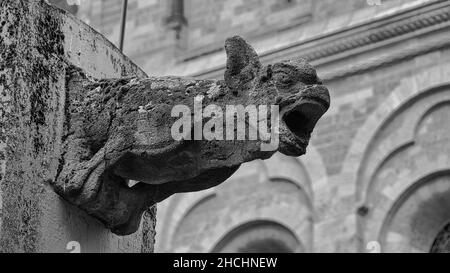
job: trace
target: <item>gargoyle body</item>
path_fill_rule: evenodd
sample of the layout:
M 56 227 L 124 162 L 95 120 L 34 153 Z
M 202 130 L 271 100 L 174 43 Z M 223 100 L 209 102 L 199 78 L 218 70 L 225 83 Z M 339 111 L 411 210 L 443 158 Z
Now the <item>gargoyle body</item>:
M 304 155 L 312 131 L 316 123 L 329 107 L 329 94 L 310 65 L 303 60 L 286 61 L 263 67 L 255 51 L 240 36 L 226 40 L 227 64 L 224 80 L 199 80 L 182 77 L 168 77 L 105 79 L 100 80 L 88 78 L 81 70 L 74 68 L 67 73 L 65 132 L 62 140 L 64 152 L 61 156 L 58 177 L 54 184 L 56 191 L 64 198 L 101 221 L 116 234 L 124 235 L 133 233 L 138 229 L 142 213 L 150 206 L 167 198 L 175 193 L 198 191 L 213 187 L 223 182 L 233 174 L 242 163 L 258 159 L 267 159 L 277 151 L 292 156 Z M 195 100 L 202 97 L 202 106 L 215 105 L 223 109 L 228 105 L 278 105 L 280 113 L 279 140 L 278 150 L 262 151 L 261 146 L 263 140 L 203 140 L 185 139 L 175 140 L 171 131 L 178 118 L 171 115 L 175 105 L 185 105 L 194 111 Z M 204 117 L 202 125 L 211 119 Z

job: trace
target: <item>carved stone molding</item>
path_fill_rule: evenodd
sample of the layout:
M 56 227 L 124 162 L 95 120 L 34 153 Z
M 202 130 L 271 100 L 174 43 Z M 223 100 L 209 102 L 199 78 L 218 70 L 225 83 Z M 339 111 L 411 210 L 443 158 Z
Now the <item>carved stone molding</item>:
M 367 23 L 348 28 L 344 27 L 332 33 L 328 33 L 275 50 L 261 53 L 262 63 L 271 62 L 275 59 L 286 59 L 298 57 L 303 57 L 315 65 L 321 67 L 354 55 L 372 51 L 380 47 L 386 47 L 416 37 L 448 28 L 450 24 L 450 1 L 438 0 L 412 9 L 375 19 Z M 325 80 L 329 80 L 345 76 L 400 60 L 408 57 L 415 56 L 431 50 L 448 46 L 443 39 L 430 39 L 428 45 L 424 45 L 417 49 L 413 49 L 406 52 L 394 52 L 388 57 L 375 61 L 371 60 L 362 64 L 354 65 L 347 67 L 341 67 L 339 71 L 329 71 L 325 66 L 321 71 Z M 221 66 L 193 74 L 196 76 L 203 77 L 218 77 L 225 67 Z
M 404 48 L 398 48 L 389 52 L 384 54 L 380 54 L 377 58 L 369 58 L 363 61 L 356 61 L 344 69 L 340 69 L 328 70 L 321 74 L 321 78 L 324 80 L 332 80 L 352 75 L 357 73 L 361 73 L 374 68 L 383 66 L 388 65 L 392 63 L 397 62 L 423 54 L 446 48 L 450 46 L 450 41 L 447 36 L 442 36 L 434 39 L 430 39 L 424 40 L 420 43 L 414 47 Z
M 393 15 L 386 18 L 376 19 L 371 23 L 350 29 L 345 29 L 338 32 L 321 38 L 316 42 L 312 41 L 299 44 L 298 54 L 308 60 L 312 61 L 316 64 L 321 64 L 328 61 L 327 57 L 334 56 L 353 50 L 388 41 L 393 42 L 397 42 L 400 37 L 412 36 L 428 31 L 434 30 L 448 26 L 450 19 L 450 3 L 445 1 L 441 1 L 429 6 L 425 6 L 411 11 Z M 308 47 L 309 43 L 315 44 Z

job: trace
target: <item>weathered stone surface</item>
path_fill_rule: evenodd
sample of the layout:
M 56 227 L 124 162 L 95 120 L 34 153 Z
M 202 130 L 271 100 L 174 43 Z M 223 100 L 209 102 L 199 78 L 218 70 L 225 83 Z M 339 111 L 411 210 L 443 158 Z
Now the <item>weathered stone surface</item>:
M 204 190 L 220 184 L 233 174 L 242 163 L 258 159 L 267 159 L 277 151 L 261 151 L 262 140 L 230 140 L 175 141 L 171 134 L 171 128 L 178 118 L 171 117 L 171 111 L 175 105 L 186 105 L 194 112 L 194 100 L 203 98 L 203 108 L 211 104 L 226 110 L 226 105 L 268 105 L 279 105 L 281 118 L 279 151 L 287 155 L 298 156 L 304 154 L 311 133 L 316 123 L 329 107 L 329 94 L 318 78 L 314 69 L 303 60 L 281 62 L 263 68 L 255 51 L 240 36 L 227 39 L 226 46 L 228 60 L 225 81 L 203 80 L 176 77 L 108 79 L 98 80 L 89 78 L 80 70 L 73 68 L 68 73 L 65 121 L 63 140 L 64 152 L 61 158 L 58 173 L 54 185 L 56 191 L 68 200 L 102 221 L 117 234 L 129 234 L 135 232 L 139 225 L 142 212 L 148 207 L 165 199 L 175 193 Z M 132 187 L 128 186 L 131 180 L 143 182 Z M 204 118 L 202 125 L 209 120 Z M 234 133 L 239 129 L 233 128 Z
M 113 234 L 100 223 L 83 212 L 64 201 L 54 192 L 52 185 L 56 178 L 64 149 L 61 144 L 65 116 L 66 86 L 66 70 L 73 65 L 80 66 L 87 75 L 96 77 L 147 76 L 125 57 L 106 39 L 73 17 L 40 1 L 34 0 L 1 0 L 0 6 L 0 190 L 1 227 L 0 234 L 0 252 L 68 252 L 66 246 L 72 240 L 80 243 L 82 252 L 149 252 L 153 251 L 155 216 L 155 208 L 148 209 L 143 221 L 143 228 L 131 236 L 119 237 Z

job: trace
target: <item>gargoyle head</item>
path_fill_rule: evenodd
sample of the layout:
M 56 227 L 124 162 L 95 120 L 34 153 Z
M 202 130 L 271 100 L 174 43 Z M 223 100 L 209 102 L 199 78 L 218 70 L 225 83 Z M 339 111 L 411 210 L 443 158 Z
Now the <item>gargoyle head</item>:
M 290 156 L 299 156 L 305 153 L 312 132 L 318 120 L 329 109 L 329 91 L 322 85 L 313 67 L 303 60 L 282 61 L 265 67 L 261 64 L 255 50 L 240 37 L 234 37 L 226 40 L 227 63 L 224 80 L 199 80 L 183 77 L 155 77 L 143 79 L 130 78 L 97 80 L 89 78 L 76 68 L 68 75 L 66 131 L 63 141 L 66 148 L 55 184 L 56 189 L 64 198 L 98 219 L 114 232 L 121 235 L 133 233 L 138 229 L 142 213 L 150 206 L 176 193 L 198 191 L 213 187 L 225 181 L 237 170 L 242 163 L 257 159 L 267 159 L 277 151 Z M 229 106 L 241 106 L 247 110 L 256 109 L 256 123 L 244 114 L 240 118 L 232 112 L 230 122 Z M 257 128 L 255 136 L 252 140 L 249 128 Z M 243 121 L 244 128 L 243 133 L 236 120 Z M 261 137 L 262 131 L 269 132 L 270 138 Z M 182 137 L 173 135 L 182 128 Z M 270 144 L 275 138 L 275 144 L 263 149 L 264 145 Z M 205 132 L 216 137 L 207 138 Z M 270 130 L 260 130 L 270 126 Z
M 225 74 L 225 81 L 228 87 L 237 92 L 248 92 L 250 97 L 249 103 L 272 105 L 278 105 L 280 110 L 279 144 L 278 151 L 289 156 L 299 156 L 305 153 L 312 132 L 317 122 L 328 109 L 330 104 L 329 92 L 317 75 L 316 70 L 304 59 L 287 60 L 263 67 L 255 50 L 239 36 L 227 39 L 225 47 L 228 55 L 227 68 Z

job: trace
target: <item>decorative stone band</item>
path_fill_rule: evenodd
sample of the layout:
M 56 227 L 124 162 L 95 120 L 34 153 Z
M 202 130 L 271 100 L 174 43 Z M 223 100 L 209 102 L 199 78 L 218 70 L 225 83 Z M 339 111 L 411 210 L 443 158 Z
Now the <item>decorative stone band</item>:
M 446 28 L 450 25 L 450 1 L 437 0 L 408 10 L 377 18 L 367 23 L 338 29 L 331 33 L 326 33 L 319 37 L 315 37 L 274 50 L 260 53 L 261 59 L 264 63 L 271 62 L 275 59 L 288 59 L 300 56 L 306 59 L 316 66 L 322 66 L 353 55 L 371 51 L 378 47 L 392 45 L 401 41 Z M 405 52 L 398 52 L 398 56 L 391 56 L 385 59 L 367 62 L 363 65 L 355 65 L 340 68 L 339 72 L 323 70 L 323 79 L 328 80 L 357 73 L 361 71 L 400 60 L 410 56 L 415 56 L 447 45 L 440 40 L 430 40 L 427 46 Z M 193 74 L 199 77 L 217 77 L 225 67 L 221 66 Z
M 400 48 L 392 52 L 386 54 L 380 55 L 375 58 L 370 59 L 353 63 L 353 64 L 348 66 L 344 69 L 338 69 L 326 72 L 321 75 L 322 80 L 331 80 L 340 78 L 352 75 L 357 73 L 361 73 L 365 71 L 392 63 L 400 61 L 437 50 L 448 47 L 450 46 L 450 40 L 446 37 L 440 37 L 435 39 L 430 39 L 422 42 L 422 43 L 411 48 L 403 49 Z
M 390 40 L 395 43 L 399 37 L 409 35 L 416 35 L 432 29 L 441 28 L 448 26 L 450 19 L 450 2 L 446 1 L 439 1 L 431 5 L 425 5 L 407 12 L 396 14 L 375 20 L 370 23 L 352 28 L 337 31 L 334 35 L 327 34 L 319 38 L 319 42 L 309 41 L 293 45 L 292 53 L 289 49 L 279 52 L 290 56 L 295 53 L 310 61 L 314 61 L 316 65 L 327 62 L 328 57 L 339 55 L 345 52 L 363 48 L 377 43 L 381 43 Z M 279 57 L 278 52 L 271 52 L 266 55 L 271 55 Z

